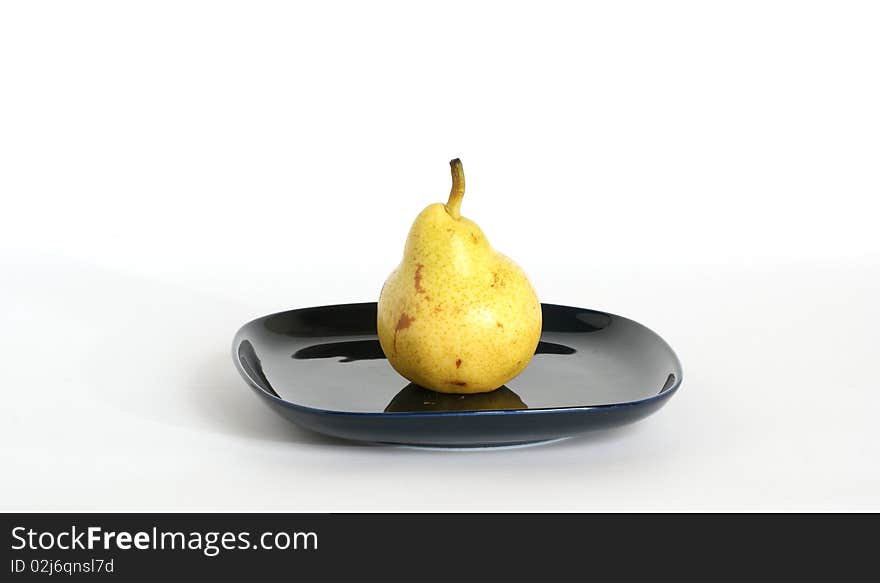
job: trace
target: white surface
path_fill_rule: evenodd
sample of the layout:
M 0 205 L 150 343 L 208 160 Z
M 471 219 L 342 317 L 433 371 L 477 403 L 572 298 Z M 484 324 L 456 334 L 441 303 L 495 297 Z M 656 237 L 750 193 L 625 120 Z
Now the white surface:
M 814 2 L 539 4 L 439 3 L 429 8 L 404 3 L 334 4 L 156 2 L 146 5 L 88 3 L 5 3 L 0 10 L 0 321 L 4 387 L 0 431 L 0 510 L 880 510 L 880 384 L 877 371 L 880 281 L 880 172 L 879 9 L 871 3 Z M 237 376 L 227 352 L 236 327 L 250 318 L 291 307 L 371 300 L 398 259 L 409 224 L 419 210 L 448 192 L 448 158 L 462 156 L 469 181 L 463 213 L 479 222 L 494 245 L 524 265 L 544 301 L 581 305 L 627 315 L 660 332 L 678 352 L 685 369 L 684 387 L 659 413 L 629 428 L 530 449 L 454 453 L 348 444 L 301 431 L 267 411 Z

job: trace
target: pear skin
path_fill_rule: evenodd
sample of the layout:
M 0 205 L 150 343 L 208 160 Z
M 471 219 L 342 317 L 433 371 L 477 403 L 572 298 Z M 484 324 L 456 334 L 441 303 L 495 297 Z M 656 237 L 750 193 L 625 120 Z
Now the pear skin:
M 421 386 L 443 393 L 479 393 L 491 391 L 507 383 L 525 369 L 535 352 L 541 333 L 542 315 L 540 302 L 524 271 L 510 259 L 493 249 L 478 225 L 459 214 L 464 190 L 464 177 L 460 160 L 451 161 L 453 187 L 447 204 L 432 204 L 420 213 L 410 229 L 401 263 L 390 275 L 383 286 L 378 303 L 377 326 L 380 344 L 392 367 L 405 378 Z

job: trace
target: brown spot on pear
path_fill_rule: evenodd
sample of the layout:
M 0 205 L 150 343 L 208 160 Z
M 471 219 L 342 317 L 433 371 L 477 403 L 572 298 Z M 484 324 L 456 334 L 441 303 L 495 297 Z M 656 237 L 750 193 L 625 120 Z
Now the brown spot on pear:
M 393 343 L 393 349 L 396 354 L 397 350 L 397 343 L 398 333 L 402 330 L 406 329 L 411 325 L 414 320 L 414 318 L 405 313 L 402 313 L 396 325 L 394 334 Z
M 417 293 L 424 294 L 426 290 L 421 286 L 422 276 L 422 270 L 425 266 L 422 264 L 418 264 L 414 276 L 414 282 L 415 288 Z
M 415 319 L 406 314 L 407 313 L 402 313 L 397 323 L 396 327 L 396 331 L 399 331 L 408 328 Z

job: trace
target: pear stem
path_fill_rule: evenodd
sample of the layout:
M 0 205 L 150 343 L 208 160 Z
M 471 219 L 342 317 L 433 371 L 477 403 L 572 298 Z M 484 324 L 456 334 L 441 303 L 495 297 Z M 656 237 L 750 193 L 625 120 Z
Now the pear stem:
M 451 172 L 452 176 L 452 186 L 448 201 L 445 206 L 448 213 L 455 219 L 460 219 L 460 208 L 465 189 L 465 179 L 462 165 L 460 160 L 457 158 L 450 161 Z

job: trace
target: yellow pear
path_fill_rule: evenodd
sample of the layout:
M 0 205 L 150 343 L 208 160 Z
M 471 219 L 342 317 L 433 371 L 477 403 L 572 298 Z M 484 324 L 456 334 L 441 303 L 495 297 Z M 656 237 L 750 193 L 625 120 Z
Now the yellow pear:
M 523 371 L 534 354 L 541 333 L 542 317 L 540 302 L 524 271 L 512 261 L 492 248 L 478 225 L 459 214 L 465 185 L 461 161 L 450 161 L 453 183 L 448 202 L 430 205 L 419 214 L 410 229 L 401 263 L 386 280 L 378 302 L 377 327 L 380 344 L 392 367 L 412 383 L 443 393 L 481 393 L 499 388 Z

